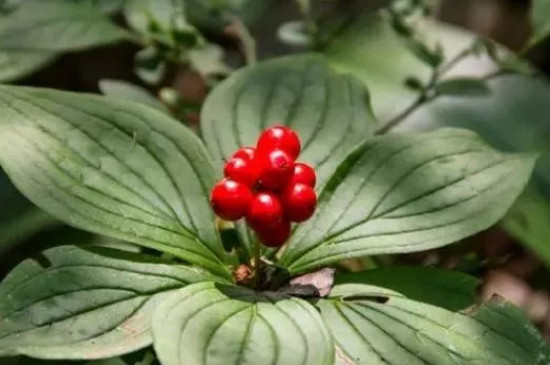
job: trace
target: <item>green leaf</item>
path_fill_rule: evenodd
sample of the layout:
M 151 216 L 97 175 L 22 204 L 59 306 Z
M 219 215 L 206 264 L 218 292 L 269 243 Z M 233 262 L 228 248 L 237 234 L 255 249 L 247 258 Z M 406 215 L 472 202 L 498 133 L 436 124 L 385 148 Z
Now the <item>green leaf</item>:
M 132 101 L 155 108 L 168 114 L 170 114 L 168 108 L 161 102 L 150 92 L 144 88 L 126 81 L 120 80 L 103 79 L 99 83 L 100 92 L 107 96 L 119 99 Z
M 269 125 L 282 124 L 290 126 L 297 131 L 302 141 L 302 151 L 299 160 L 316 167 L 318 186 L 323 186 L 354 146 L 371 136 L 376 128 L 376 122 L 370 110 L 369 95 L 365 87 L 351 77 L 337 74 L 329 70 L 323 58 L 317 55 L 301 55 L 274 59 L 235 73 L 218 86 L 208 97 L 202 111 L 201 120 L 201 130 L 208 149 L 215 158 L 218 171 L 222 171 L 223 161 L 230 157 L 239 146 L 255 145 L 260 132 Z M 240 225 L 240 233 L 250 254 L 252 236 L 246 233 L 243 225 Z
M 194 134 L 178 122 L 155 110 L 135 104 L 93 95 L 85 95 L 42 89 L 1 86 L 0 94 L 0 163 L 17 187 L 34 203 L 54 216 L 79 228 L 167 252 L 227 277 L 231 275 L 223 262 L 226 255 L 219 240 L 208 199 L 209 191 L 214 182 L 215 175 L 205 149 Z
M 353 283 L 367 284 L 387 288 L 398 292 L 414 300 L 442 307 L 449 310 L 462 310 L 475 303 L 476 295 L 476 289 L 480 282 L 477 278 L 455 271 L 445 270 L 434 268 L 398 266 L 394 267 L 383 267 L 367 271 L 350 273 L 336 273 L 335 284 Z
M 24 50 L 5 50 L 0 47 L 0 82 L 4 83 L 13 81 L 28 75 L 52 62 L 57 57 L 55 52 Z
M 550 350 L 540 334 L 518 308 L 506 303 L 493 303 L 482 307 L 471 316 L 455 313 L 433 306 L 413 301 L 396 294 L 379 288 L 361 285 L 345 285 L 335 287 L 331 294 L 332 299 L 320 300 L 317 304 L 325 321 L 340 349 L 339 356 L 350 360 L 350 363 L 361 365 L 382 364 L 397 365 L 410 364 L 443 365 L 542 365 L 550 362 Z
M 137 350 L 151 344 L 150 326 L 152 311 L 166 293 L 192 283 L 216 279 L 203 271 L 185 266 L 165 264 L 157 259 L 122 251 L 103 248 L 84 249 L 71 246 L 62 246 L 45 251 L 35 259 L 28 259 L 16 267 L 6 278 L 0 286 L 0 356 L 24 355 L 47 359 L 91 359 L 111 357 Z
M 550 0 L 533 0 L 531 10 L 531 20 L 533 33 L 530 41 L 529 46 L 533 46 L 543 40 L 550 35 Z
M 0 51 L 45 51 L 46 53 L 79 50 L 102 45 L 111 44 L 127 38 L 127 33 L 110 21 L 107 15 L 103 14 L 99 8 L 94 5 L 93 1 L 39 0 L 41 1 L 23 1 L 14 12 L 0 18 Z
M 111 358 L 109 359 L 105 359 L 92 361 L 87 363 L 86 365 L 128 365 L 120 358 Z
M 157 307 L 153 319 L 154 346 L 160 361 L 164 365 L 201 365 L 205 364 L 242 365 L 253 365 L 275 364 L 296 365 L 300 364 L 323 365 L 333 364 L 333 342 L 316 309 L 306 301 L 274 292 L 255 292 L 241 287 L 223 286 L 212 283 L 199 283 L 180 290 Z
M 463 97 L 474 96 L 480 96 L 489 95 L 491 91 L 486 81 L 482 79 L 463 77 L 458 78 L 453 78 L 441 81 L 435 86 L 435 90 L 438 94 L 446 96 L 459 96 Z
M 282 42 L 289 45 L 294 46 L 300 46 L 304 47 L 309 46 L 312 42 L 309 34 L 307 28 L 307 24 L 303 21 L 291 21 L 285 23 L 280 26 L 277 32 L 278 39 Z
M 267 5 L 268 1 L 264 0 L 186 0 L 185 3 L 188 16 L 190 21 L 197 26 L 209 28 L 221 28 L 229 22 L 232 17 L 238 17 L 246 24 L 250 24 L 259 19 Z
M 391 135 L 375 138 L 356 149 L 341 166 L 321 194 L 316 213 L 312 219 L 298 226 L 280 263 L 295 274 L 333 263 L 342 259 L 369 255 L 420 251 L 447 245 L 486 229 L 497 222 L 503 216 L 527 183 L 536 159 L 533 155 L 521 154 L 506 154 L 494 150 L 481 141 L 473 132 L 457 129 L 442 129 L 429 133 Z

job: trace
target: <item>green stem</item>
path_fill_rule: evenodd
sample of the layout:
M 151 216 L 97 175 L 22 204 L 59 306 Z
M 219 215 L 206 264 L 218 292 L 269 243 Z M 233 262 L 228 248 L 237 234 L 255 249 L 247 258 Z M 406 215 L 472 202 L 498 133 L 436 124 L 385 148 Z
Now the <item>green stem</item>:
M 260 259 L 261 251 L 261 247 L 260 245 L 257 241 L 254 246 L 254 261 L 253 265 L 254 273 L 254 289 L 259 290 L 261 286 L 261 257 Z
M 239 17 L 235 16 L 229 16 L 237 34 L 242 46 L 242 49 L 247 65 L 254 65 L 257 61 L 257 57 L 256 42 L 250 31 Z

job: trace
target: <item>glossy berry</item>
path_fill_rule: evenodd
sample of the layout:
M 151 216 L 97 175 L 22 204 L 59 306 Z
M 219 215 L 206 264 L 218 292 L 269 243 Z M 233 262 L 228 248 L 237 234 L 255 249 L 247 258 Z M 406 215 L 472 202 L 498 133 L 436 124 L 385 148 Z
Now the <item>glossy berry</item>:
M 312 167 L 304 163 L 295 163 L 294 168 L 293 174 L 288 184 L 292 185 L 300 183 L 307 185 L 311 187 L 315 187 L 316 181 L 316 176 L 315 172 Z
M 271 228 L 257 230 L 256 233 L 261 243 L 266 246 L 271 247 L 279 247 L 283 245 L 288 239 L 290 237 L 291 227 L 290 221 L 283 219 L 275 226 Z
M 275 190 L 282 189 L 288 182 L 292 176 L 294 169 L 294 159 L 285 152 L 283 150 L 275 149 L 265 155 L 260 156 L 259 164 L 261 172 L 260 173 L 260 182 L 263 187 Z
M 241 158 L 247 160 L 253 160 L 255 157 L 256 153 L 256 149 L 253 147 L 240 147 L 232 156 L 232 158 Z
M 217 183 L 212 190 L 210 199 L 211 205 L 216 215 L 225 220 L 237 220 L 245 216 L 254 197 L 250 189 L 244 184 L 228 179 L 223 179 Z
M 287 127 L 281 126 L 275 126 L 267 129 L 260 135 L 257 145 L 257 151 L 258 155 L 266 154 L 275 149 L 279 149 L 288 153 L 293 160 L 299 156 L 301 147 L 299 138 L 293 130 Z
M 244 184 L 251 188 L 253 188 L 257 184 L 260 174 L 260 170 L 257 162 L 253 159 L 246 159 L 238 157 L 233 157 L 225 164 L 224 169 L 224 176 L 230 179 Z
M 270 192 L 259 192 L 254 198 L 251 203 L 246 216 L 247 223 L 255 230 L 264 230 L 275 226 L 280 223 L 283 217 L 283 208 L 279 198 L 274 194 Z
M 298 183 L 293 185 L 289 185 L 284 191 L 282 195 L 282 202 L 285 210 L 285 214 L 288 219 L 293 222 L 303 222 L 310 218 L 314 213 L 317 203 L 317 198 L 315 192 L 312 187 L 301 183 Z

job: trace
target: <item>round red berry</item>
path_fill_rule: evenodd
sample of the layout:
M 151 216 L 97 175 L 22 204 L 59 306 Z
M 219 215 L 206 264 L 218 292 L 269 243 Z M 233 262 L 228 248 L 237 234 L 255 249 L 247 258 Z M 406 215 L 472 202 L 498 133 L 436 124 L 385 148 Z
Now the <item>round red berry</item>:
M 262 229 L 255 231 L 258 237 L 260 242 L 264 245 L 268 247 L 279 247 L 283 245 L 287 241 L 290 236 L 291 230 L 291 224 L 287 219 L 283 219 L 275 226 L 271 228 L 267 229 Z
M 292 159 L 295 159 L 299 156 L 301 147 L 298 135 L 290 128 L 282 126 L 275 126 L 267 129 L 261 134 L 258 140 L 257 147 L 258 154 L 266 154 L 275 149 L 280 149 L 289 154 Z
M 244 184 L 252 188 L 257 184 L 259 177 L 260 173 L 260 169 L 257 162 L 254 160 L 237 157 L 233 157 L 225 164 L 224 169 L 224 176 L 230 179 Z
M 279 149 L 275 149 L 265 155 L 262 155 L 259 161 L 260 175 L 260 182 L 263 187 L 275 190 L 282 189 L 288 182 L 292 176 L 294 169 L 294 161 L 291 156 L 284 151 Z
M 267 229 L 275 226 L 280 223 L 283 218 L 283 207 L 278 197 L 274 194 L 270 192 L 259 192 L 254 198 L 250 204 L 246 217 L 247 222 L 253 229 L 258 230 Z
M 295 184 L 300 183 L 313 187 L 315 187 L 316 181 L 316 174 L 313 168 L 308 165 L 304 163 L 295 163 L 293 174 L 289 182 L 290 186 Z
M 232 156 L 232 158 L 242 158 L 246 160 L 253 160 L 255 157 L 256 153 L 256 149 L 253 147 L 240 147 Z
M 237 220 L 245 216 L 254 197 L 250 189 L 244 184 L 228 179 L 223 179 L 217 183 L 212 190 L 210 199 L 211 205 L 216 215 L 225 220 Z
M 285 215 L 290 221 L 297 222 L 303 222 L 310 218 L 314 213 L 317 203 L 317 198 L 315 192 L 312 187 L 298 182 L 297 184 L 289 185 L 284 191 L 282 195 L 282 201 L 285 211 Z

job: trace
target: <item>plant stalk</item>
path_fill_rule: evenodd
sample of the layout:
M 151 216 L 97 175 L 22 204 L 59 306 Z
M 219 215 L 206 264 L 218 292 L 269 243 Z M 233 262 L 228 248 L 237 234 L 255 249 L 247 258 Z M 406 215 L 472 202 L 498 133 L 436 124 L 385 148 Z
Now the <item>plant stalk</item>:
M 254 248 L 254 260 L 253 264 L 254 274 L 254 289 L 259 290 L 261 286 L 261 249 L 260 244 L 256 241 Z

